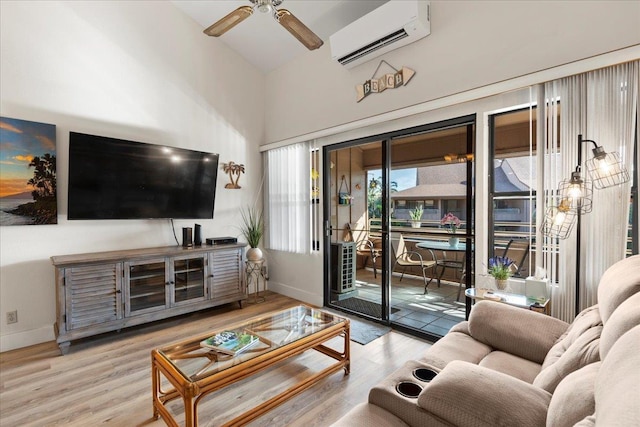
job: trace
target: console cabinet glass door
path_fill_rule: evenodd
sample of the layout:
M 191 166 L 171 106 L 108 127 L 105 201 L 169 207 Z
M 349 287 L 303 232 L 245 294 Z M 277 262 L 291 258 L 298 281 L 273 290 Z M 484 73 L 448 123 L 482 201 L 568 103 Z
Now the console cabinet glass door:
M 204 300 L 206 296 L 205 265 L 205 255 L 194 256 L 188 257 L 172 258 L 173 295 L 172 304 L 189 303 L 200 300 Z
M 168 308 L 168 289 L 170 285 L 166 272 L 168 271 L 165 258 L 150 260 L 129 262 L 125 263 L 125 281 L 127 285 L 127 292 L 125 306 L 125 316 L 163 309 Z

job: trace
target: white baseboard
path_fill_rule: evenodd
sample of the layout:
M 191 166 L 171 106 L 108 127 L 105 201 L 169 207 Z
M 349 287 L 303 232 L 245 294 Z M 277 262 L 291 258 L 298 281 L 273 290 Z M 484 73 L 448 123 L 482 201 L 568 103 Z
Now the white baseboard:
M 314 306 L 322 307 L 324 300 L 323 296 L 312 293 L 277 282 L 269 281 L 268 284 L 268 290 L 284 295 L 288 297 L 293 298 Z
M 0 352 L 4 352 L 42 343 L 55 340 L 55 337 L 53 325 L 32 330 L 24 331 L 0 336 Z M 308 304 L 321 307 L 323 304 L 323 296 L 312 293 L 279 283 L 270 281 L 268 283 L 268 289 L 274 292 L 299 300 Z
M 10 334 L 0 336 L 0 352 L 8 351 L 46 342 L 55 340 L 53 325 L 31 330 Z

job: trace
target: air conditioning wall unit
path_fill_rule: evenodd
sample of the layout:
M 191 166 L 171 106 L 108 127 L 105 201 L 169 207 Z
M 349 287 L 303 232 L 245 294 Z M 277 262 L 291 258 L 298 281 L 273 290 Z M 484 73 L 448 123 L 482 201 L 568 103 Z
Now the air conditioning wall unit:
M 331 58 L 347 68 L 351 68 L 368 61 L 385 53 L 421 39 L 430 34 L 430 2 L 425 0 L 391 0 L 330 36 Z
M 334 293 L 341 294 L 355 290 L 355 265 L 357 253 L 355 243 L 351 242 L 339 242 L 331 244 L 331 289 Z

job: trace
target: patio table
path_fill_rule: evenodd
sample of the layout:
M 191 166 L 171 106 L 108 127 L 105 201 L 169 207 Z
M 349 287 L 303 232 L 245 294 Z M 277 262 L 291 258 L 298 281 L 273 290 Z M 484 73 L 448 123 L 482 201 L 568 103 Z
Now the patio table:
M 446 268 L 452 268 L 460 271 L 461 275 L 459 285 L 462 286 L 462 281 L 466 275 L 466 242 L 459 242 L 456 246 L 452 246 L 447 242 L 431 240 L 426 240 L 416 244 L 416 247 L 423 249 L 438 251 L 442 252 L 442 259 L 436 258 L 436 266 L 442 268 L 437 278 L 437 283 L 439 288 L 442 277 Z M 454 259 L 447 259 L 447 252 L 465 253 L 462 260 Z M 460 296 L 460 289 L 458 290 L 458 300 Z M 473 251 L 473 244 L 471 248 Z

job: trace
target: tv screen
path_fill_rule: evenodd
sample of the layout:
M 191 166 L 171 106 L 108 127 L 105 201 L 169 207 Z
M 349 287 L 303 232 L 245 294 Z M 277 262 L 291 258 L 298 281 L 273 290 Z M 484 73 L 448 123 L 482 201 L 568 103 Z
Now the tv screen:
M 116 219 L 145 219 L 162 218 L 185 219 L 213 219 L 218 162 L 218 154 L 190 150 L 70 132 L 69 151 L 68 220 Z

